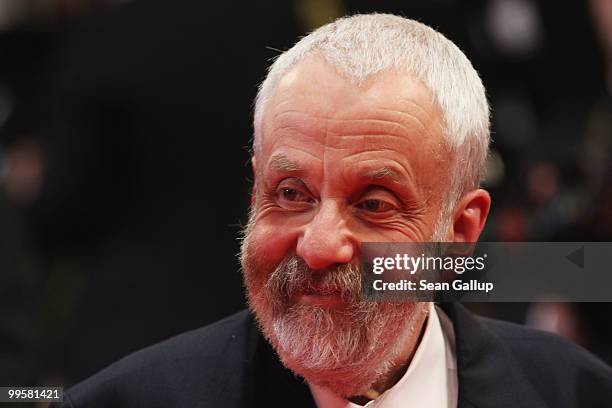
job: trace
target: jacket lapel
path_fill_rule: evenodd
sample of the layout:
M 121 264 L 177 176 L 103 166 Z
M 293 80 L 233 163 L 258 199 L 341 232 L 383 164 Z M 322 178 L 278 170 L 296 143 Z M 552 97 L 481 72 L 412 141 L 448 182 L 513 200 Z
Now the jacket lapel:
M 251 317 L 249 349 L 248 353 L 247 376 L 246 388 L 244 392 L 243 407 L 280 407 L 303 408 L 312 408 L 316 406 L 309 388 L 305 381 L 283 366 L 273 349 L 260 333 L 255 322 Z
M 517 362 L 500 338 L 483 323 L 458 303 L 441 303 L 441 307 L 452 321 L 455 333 L 459 391 L 458 396 L 458 408 L 543 408 L 547 406 L 540 396 L 526 380 Z

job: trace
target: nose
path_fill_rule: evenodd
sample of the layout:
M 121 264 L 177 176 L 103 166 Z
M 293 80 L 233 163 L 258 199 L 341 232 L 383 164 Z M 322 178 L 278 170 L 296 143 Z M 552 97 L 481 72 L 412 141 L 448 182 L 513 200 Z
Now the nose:
M 335 264 L 341 264 L 348 263 L 352 260 L 356 253 L 358 244 L 353 238 L 347 226 L 347 220 L 348 214 L 343 214 L 340 204 L 336 201 L 332 200 L 327 200 L 320 204 L 318 211 L 312 219 L 305 227 L 297 242 L 296 254 L 304 260 L 312 270 L 323 269 L 331 266 Z

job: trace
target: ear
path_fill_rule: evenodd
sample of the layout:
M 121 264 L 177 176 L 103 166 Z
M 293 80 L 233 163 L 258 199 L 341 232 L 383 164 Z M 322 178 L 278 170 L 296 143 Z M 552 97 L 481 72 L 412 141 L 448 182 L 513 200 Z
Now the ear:
M 252 208 L 255 208 L 256 204 L 256 195 L 257 197 L 256 191 L 257 179 L 256 181 L 257 176 L 256 167 L 256 160 L 254 156 L 251 159 L 253 178 L 252 188 L 251 195 L 251 204 Z
M 482 189 L 476 189 L 464 195 L 456 207 L 453 217 L 453 221 L 452 236 L 450 241 L 455 242 L 465 242 L 470 243 L 477 242 L 480 235 L 484 227 L 490 208 L 491 202 L 491 198 L 488 192 Z

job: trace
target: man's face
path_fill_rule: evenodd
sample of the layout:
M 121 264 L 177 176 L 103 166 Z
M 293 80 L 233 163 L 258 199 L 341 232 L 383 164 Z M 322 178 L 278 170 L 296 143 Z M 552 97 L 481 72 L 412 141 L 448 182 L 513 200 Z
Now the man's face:
M 345 79 L 321 59 L 313 57 L 300 63 L 281 80 L 268 103 L 263 117 L 261 148 L 256 157 L 255 188 L 252 212 L 242 249 L 242 261 L 249 300 L 264 333 L 275 347 L 285 365 L 307 378 L 319 378 L 321 385 L 326 385 L 326 374 L 341 376 L 351 370 L 361 369 L 365 381 L 374 381 L 380 367 L 369 367 L 374 360 L 378 365 L 392 362 L 399 352 L 394 345 L 395 341 L 410 332 L 424 306 L 419 304 L 367 303 L 360 297 L 359 242 L 426 242 L 431 240 L 449 187 L 448 165 L 450 156 L 444 145 L 442 116 L 429 90 L 411 75 L 388 72 L 375 75 L 359 87 Z M 336 390 L 347 395 L 369 385 L 355 384 L 356 389 Z

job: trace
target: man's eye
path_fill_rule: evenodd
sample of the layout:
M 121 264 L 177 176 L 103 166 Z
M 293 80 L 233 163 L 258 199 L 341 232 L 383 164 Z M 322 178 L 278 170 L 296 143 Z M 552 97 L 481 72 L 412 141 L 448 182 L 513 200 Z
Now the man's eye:
M 285 202 L 302 203 L 307 203 L 312 201 L 309 195 L 299 189 L 287 187 L 282 187 L 277 193 L 280 200 Z
M 358 208 L 369 212 L 378 213 L 383 213 L 394 209 L 394 206 L 384 201 L 376 199 L 367 199 L 358 204 Z
M 280 196 L 283 200 L 292 201 L 308 201 L 308 196 L 299 190 L 292 188 L 284 187 L 286 188 L 281 188 L 280 193 L 279 191 Z

